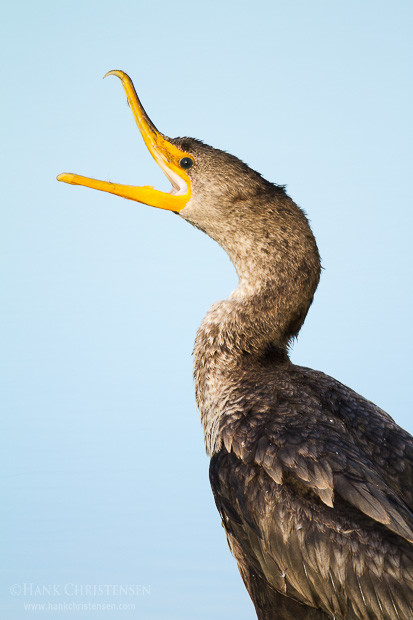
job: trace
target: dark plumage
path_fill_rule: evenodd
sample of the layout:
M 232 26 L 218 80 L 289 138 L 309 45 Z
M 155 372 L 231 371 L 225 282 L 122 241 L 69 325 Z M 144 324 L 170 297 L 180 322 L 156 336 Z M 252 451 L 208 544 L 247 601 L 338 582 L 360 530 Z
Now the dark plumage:
M 231 548 L 260 620 L 309 618 L 366 619 L 412 619 L 413 552 L 412 487 L 413 444 L 410 435 L 394 423 L 390 416 L 339 382 L 319 372 L 293 365 L 286 354 L 289 340 L 297 334 L 305 318 L 319 280 L 320 264 L 316 244 L 305 216 L 280 187 L 271 184 L 231 156 L 191 140 L 173 141 L 201 163 L 191 174 L 194 198 L 179 214 L 209 234 L 226 249 L 240 276 L 240 284 L 228 300 L 213 305 L 198 331 L 195 348 L 196 394 L 211 460 L 210 478 L 214 496 Z
M 228 299 L 212 305 L 198 331 L 194 348 L 196 397 L 205 434 L 206 448 L 211 457 L 210 480 L 227 538 L 260 620 L 311 620 L 331 618 L 338 620 L 412 620 L 413 540 L 413 439 L 386 413 L 334 379 L 316 371 L 291 364 L 287 346 L 303 324 L 319 280 L 320 262 L 317 247 L 306 217 L 280 186 L 274 185 L 233 156 L 190 138 L 169 139 L 159 133 L 146 115 L 127 75 L 118 70 L 110 72 L 121 79 L 146 145 L 174 185 L 170 195 L 145 187 L 122 186 L 65 173 L 57 178 L 65 182 L 89 186 L 175 212 L 216 240 L 227 252 L 238 273 L 240 283 Z

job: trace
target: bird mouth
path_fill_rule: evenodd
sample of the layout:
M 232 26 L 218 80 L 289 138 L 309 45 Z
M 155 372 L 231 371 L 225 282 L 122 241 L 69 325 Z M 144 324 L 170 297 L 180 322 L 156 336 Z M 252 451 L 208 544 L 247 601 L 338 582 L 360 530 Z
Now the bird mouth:
M 74 185 L 80 185 L 110 193 L 151 206 L 178 212 L 182 210 L 190 199 L 191 195 L 191 181 L 189 176 L 179 163 L 182 159 L 192 157 L 187 153 L 182 151 L 170 142 L 168 138 L 158 131 L 146 113 L 138 97 L 131 79 L 127 74 L 119 70 L 108 71 L 106 75 L 114 75 L 120 78 L 136 122 L 148 149 L 171 183 L 172 187 L 170 193 L 157 190 L 150 186 L 137 186 L 117 184 L 111 182 L 99 180 L 71 173 L 63 173 L 58 175 L 57 180 Z

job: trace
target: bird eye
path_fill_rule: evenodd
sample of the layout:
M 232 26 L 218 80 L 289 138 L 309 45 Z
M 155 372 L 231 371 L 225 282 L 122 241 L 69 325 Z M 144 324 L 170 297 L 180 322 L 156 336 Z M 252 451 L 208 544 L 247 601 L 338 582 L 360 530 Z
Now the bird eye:
M 180 166 L 184 169 L 186 170 L 192 167 L 194 163 L 194 162 L 191 158 L 187 157 L 183 157 L 179 162 Z

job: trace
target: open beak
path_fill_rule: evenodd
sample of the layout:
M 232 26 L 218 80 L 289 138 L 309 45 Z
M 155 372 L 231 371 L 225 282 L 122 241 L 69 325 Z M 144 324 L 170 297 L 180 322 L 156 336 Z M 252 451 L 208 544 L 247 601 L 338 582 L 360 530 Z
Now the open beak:
M 137 95 L 132 82 L 127 74 L 119 70 L 108 71 L 106 75 L 115 75 L 120 78 L 137 124 L 147 147 L 170 181 L 172 185 L 170 193 L 159 191 L 149 186 L 138 187 L 129 185 L 122 185 L 90 178 L 70 173 L 62 173 L 57 176 L 57 180 L 76 185 L 81 185 L 107 192 L 148 205 L 177 212 L 181 211 L 190 199 L 191 193 L 191 181 L 189 176 L 179 163 L 183 158 L 192 157 L 187 153 L 182 151 L 175 146 L 161 133 L 155 127 L 146 113 Z

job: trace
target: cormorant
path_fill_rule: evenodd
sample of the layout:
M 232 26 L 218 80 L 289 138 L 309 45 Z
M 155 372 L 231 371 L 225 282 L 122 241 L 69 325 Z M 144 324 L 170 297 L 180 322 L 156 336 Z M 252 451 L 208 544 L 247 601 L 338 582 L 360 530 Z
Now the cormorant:
M 306 217 L 281 186 L 270 183 L 236 157 L 191 138 L 170 139 L 157 130 L 144 111 L 129 77 L 123 71 L 108 72 L 119 77 L 146 145 L 173 185 L 170 194 L 144 187 L 118 185 L 64 173 L 57 179 L 102 190 L 156 207 L 171 210 L 216 240 L 227 252 L 239 276 L 239 284 L 227 300 L 213 304 L 199 328 L 194 346 L 196 399 L 205 433 L 212 489 L 229 544 L 260 620 L 359 619 L 412 620 L 413 550 L 412 490 L 413 439 L 385 412 L 344 385 L 321 372 L 290 363 L 287 346 L 303 324 L 319 281 L 320 261 L 316 243 Z

